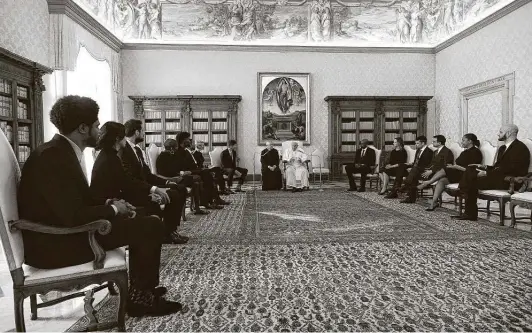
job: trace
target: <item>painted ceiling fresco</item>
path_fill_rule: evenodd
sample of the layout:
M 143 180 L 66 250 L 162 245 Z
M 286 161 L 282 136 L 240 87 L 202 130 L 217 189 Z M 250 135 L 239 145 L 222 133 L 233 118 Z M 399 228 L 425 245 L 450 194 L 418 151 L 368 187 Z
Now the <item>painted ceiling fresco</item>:
M 73 0 L 124 42 L 136 43 L 215 44 L 242 45 L 287 45 L 360 46 L 435 46 L 506 5 L 514 0 Z

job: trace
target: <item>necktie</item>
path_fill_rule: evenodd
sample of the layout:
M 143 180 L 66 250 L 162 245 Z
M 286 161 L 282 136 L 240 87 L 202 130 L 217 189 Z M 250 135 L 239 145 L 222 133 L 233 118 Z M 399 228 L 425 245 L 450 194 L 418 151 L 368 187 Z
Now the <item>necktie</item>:
M 365 150 L 367 149 L 363 149 L 361 155 L 361 157 L 364 157 L 365 153 Z
M 138 158 L 141 165 L 144 165 L 145 164 L 141 148 L 137 146 L 133 147 L 135 148 L 136 154 Z
M 416 152 L 414 164 L 414 166 L 417 166 L 419 158 L 421 153 L 421 149 L 418 149 Z
M 502 158 L 507 148 L 507 147 L 508 146 L 504 145 L 500 147 L 497 157 L 497 162 L 499 162 Z

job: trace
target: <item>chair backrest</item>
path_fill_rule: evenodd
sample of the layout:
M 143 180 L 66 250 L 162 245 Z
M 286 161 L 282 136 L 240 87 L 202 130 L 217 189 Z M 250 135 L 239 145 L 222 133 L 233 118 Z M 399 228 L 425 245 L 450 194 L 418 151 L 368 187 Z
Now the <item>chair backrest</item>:
M 453 154 L 455 161 L 463 151 L 464 150 L 461 146 L 461 145 L 455 142 L 452 142 L 446 146 L 451 150 L 451 151 Z
M 482 153 L 483 157 L 482 164 L 485 165 L 490 165 L 490 166 L 494 164 L 498 148 L 494 146 L 488 141 L 483 141 L 480 146 L 479 148 Z
M 147 154 L 146 152 L 148 163 L 148 164 L 152 173 L 156 175 L 158 174 L 157 172 L 156 163 L 157 159 L 161 152 L 163 148 L 158 146 L 153 143 L 151 143 L 147 149 Z
M 311 169 L 314 168 L 328 168 L 328 167 L 325 162 L 325 151 L 321 148 L 316 148 L 312 153 L 310 157 L 311 163 Z
M 528 138 L 523 141 L 529 150 L 532 157 L 532 139 Z M 528 170 L 529 173 L 532 172 L 532 158 L 531 159 Z
M 24 251 L 22 235 L 21 231 L 11 231 L 9 227 L 9 221 L 15 220 L 19 220 L 17 197 L 17 188 L 20 178 L 20 169 L 12 148 L 3 131 L 0 131 L 0 167 L 0 198 L 0 236 L 7 262 L 9 270 L 13 271 L 22 266 L 24 259 Z
M 376 149 L 376 147 L 372 145 L 369 145 L 367 146 L 375 150 L 375 153 L 376 159 L 374 163 L 375 163 L 375 170 L 379 170 L 378 169 L 380 162 L 380 157 L 382 153 L 382 150 L 378 149 Z
M 406 149 L 407 155 L 407 163 L 414 163 L 415 159 L 415 156 L 416 150 L 412 148 L 409 146 L 404 146 L 405 151 Z
M 209 152 L 210 159 L 211 161 L 211 165 L 214 167 L 222 167 L 221 154 L 223 151 L 224 150 L 220 147 L 216 147 L 215 149 Z

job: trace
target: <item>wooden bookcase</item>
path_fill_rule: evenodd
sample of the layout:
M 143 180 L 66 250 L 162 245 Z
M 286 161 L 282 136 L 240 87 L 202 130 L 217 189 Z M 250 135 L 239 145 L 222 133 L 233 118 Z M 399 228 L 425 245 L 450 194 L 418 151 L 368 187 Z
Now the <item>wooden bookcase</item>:
M 327 96 L 324 100 L 328 102 L 329 114 L 329 148 L 332 177 L 339 177 L 342 173 L 342 164 L 353 163 L 354 154 L 362 139 L 366 139 L 378 149 L 391 150 L 394 137 L 402 137 L 407 145 L 413 145 L 417 135 L 426 135 L 426 123 L 427 101 L 433 97 L 389 97 Z
M 145 131 L 145 147 L 152 143 L 162 146 L 167 138 L 174 138 L 178 131 L 190 132 L 194 141 L 200 140 L 205 142 L 204 155 L 208 161 L 208 152 L 217 147 L 225 147 L 228 141 L 237 137 L 237 118 L 238 104 L 241 100 L 241 96 L 237 95 L 178 95 L 174 96 L 128 96 L 134 101 L 135 117 L 143 121 L 143 127 Z
M 43 142 L 43 114 L 42 93 L 44 89 L 42 78 L 44 74 L 53 72 L 51 69 L 30 61 L 0 47 L 0 128 L 5 134 L 12 146 L 18 161 L 22 165 L 29 156 L 30 153 L 35 147 Z

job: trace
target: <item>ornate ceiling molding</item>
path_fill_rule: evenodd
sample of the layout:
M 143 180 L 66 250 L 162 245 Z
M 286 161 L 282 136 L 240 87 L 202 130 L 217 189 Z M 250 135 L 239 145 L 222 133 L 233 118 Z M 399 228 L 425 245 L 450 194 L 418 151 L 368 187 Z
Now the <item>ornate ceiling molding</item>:
M 71 0 L 48 0 L 48 9 L 50 14 L 63 14 L 70 18 L 85 29 L 98 38 L 116 52 L 119 53 L 122 48 L 123 43 L 106 28 L 78 5 Z
M 434 54 L 434 48 L 430 47 L 358 47 L 336 46 L 303 46 L 281 45 L 235 45 L 213 44 L 172 44 L 150 43 L 123 43 L 123 49 L 128 50 L 171 50 L 194 51 L 236 51 L 259 52 L 273 52 L 277 53 L 296 52 L 313 52 L 336 53 L 415 53 Z
M 532 1 L 532 0 L 515 0 L 499 10 L 443 42 L 434 47 L 373 47 L 339 46 L 263 45 L 210 44 L 178 43 L 124 43 L 93 17 L 72 0 L 48 0 L 49 14 L 64 14 L 98 38 L 112 49 L 117 52 L 123 49 L 128 50 L 172 50 L 195 51 L 236 51 L 259 52 L 313 52 L 336 53 L 410 53 L 435 54 L 456 43 Z M 342 4 L 342 0 L 336 0 L 337 2 Z M 301 0 L 302 4 L 308 0 Z
M 452 45 L 476 32 L 487 26 L 492 23 L 516 10 L 521 7 L 527 4 L 532 0 L 515 0 L 499 10 L 490 15 L 473 25 L 441 43 L 434 48 L 434 53 L 437 53 Z

